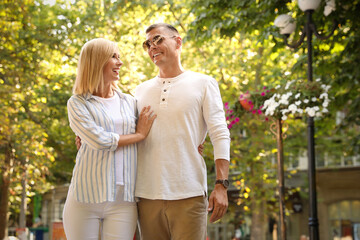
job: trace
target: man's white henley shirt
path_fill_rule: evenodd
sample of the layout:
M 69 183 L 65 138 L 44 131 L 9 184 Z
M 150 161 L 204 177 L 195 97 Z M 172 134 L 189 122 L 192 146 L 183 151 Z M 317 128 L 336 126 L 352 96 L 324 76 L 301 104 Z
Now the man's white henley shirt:
M 150 105 L 157 115 L 149 134 L 147 138 L 138 144 L 138 167 L 135 192 L 135 196 L 140 198 L 171 200 L 183 199 L 207 194 L 207 174 L 205 162 L 197 149 L 204 140 L 208 131 L 214 150 L 214 159 L 230 160 L 230 135 L 227 126 L 218 84 L 212 77 L 191 71 L 187 71 L 174 78 L 164 78 L 156 77 L 141 84 L 135 89 L 135 96 L 139 113 L 143 107 Z

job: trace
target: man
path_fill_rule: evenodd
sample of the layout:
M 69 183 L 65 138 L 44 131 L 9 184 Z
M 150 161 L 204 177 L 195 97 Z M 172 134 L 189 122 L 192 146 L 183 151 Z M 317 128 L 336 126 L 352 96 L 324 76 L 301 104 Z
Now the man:
M 135 194 L 140 200 L 138 204 L 140 231 L 143 240 L 168 240 L 172 239 L 181 240 L 206 240 L 207 211 L 212 211 L 210 223 L 220 219 L 226 212 L 228 204 L 227 194 L 229 161 L 230 139 L 225 119 L 222 102 L 217 82 L 211 77 L 190 71 L 185 71 L 181 64 L 180 57 L 182 46 L 182 40 L 178 32 L 173 26 L 161 23 L 152 25 L 146 30 L 146 40 L 143 45 L 154 63 L 159 69 L 158 76 L 141 84 L 136 88 L 135 93 L 139 109 L 149 105 L 158 116 L 146 140 L 138 144 L 138 167 Z M 208 131 L 213 146 L 216 169 L 216 184 L 207 202 L 207 185 L 206 166 L 202 157 L 198 154 L 197 147 L 205 138 Z

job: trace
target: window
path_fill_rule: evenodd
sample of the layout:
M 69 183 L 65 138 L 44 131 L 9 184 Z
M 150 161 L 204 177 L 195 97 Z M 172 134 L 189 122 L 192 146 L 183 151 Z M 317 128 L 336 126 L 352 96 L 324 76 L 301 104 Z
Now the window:
M 64 198 L 60 200 L 59 205 L 59 219 L 62 220 L 63 218 L 63 211 L 66 199 L 67 198 Z
M 330 233 L 331 239 L 336 240 L 360 240 L 360 200 L 346 200 L 344 201 L 338 202 L 330 205 L 328 209 L 329 213 L 330 227 Z

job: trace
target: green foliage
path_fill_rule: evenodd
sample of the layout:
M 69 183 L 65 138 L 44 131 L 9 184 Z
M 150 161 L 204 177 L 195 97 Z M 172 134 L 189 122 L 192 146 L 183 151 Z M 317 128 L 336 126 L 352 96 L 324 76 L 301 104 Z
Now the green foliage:
M 215 0 L 211 1 L 207 0 L 198 0 L 192 2 L 192 13 L 197 17 L 191 24 L 192 28 L 188 36 L 199 38 L 203 41 L 211 37 L 214 32 L 218 32 L 221 37 L 231 37 L 240 32 L 246 34 L 255 34 L 259 36 L 258 41 L 261 41 L 268 38 L 270 31 L 274 15 L 279 11 L 285 9 L 288 1 L 276 0 L 278 1 L 265 0 L 267 1 L 249 0 L 245 1 L 241 0 L 229 1 Z M 258 30 L 260 30 L 266 30 L 262 33 Z
M 298 20 L 297 31 L 301 30 L 305 19 L 304 15 L 293 1 L 273 0 L 203 0 L 191 1 L 175 0 L 139 1 L 79 0 L 73 1 L 61 0 L 52 5 L 44 1 L 26 0 L 22 1 L 3 1 L 0 7 L 0 115 L 0 164 L 11 169 L 10 201 L 12 214 L 16 215 L 21 188 L 18 180 L 26 169 L 29 175 L 28 197 L 47 190 L 51 184 L 69 183 L 76 154 L 73 133 L 68 125 L 66 105 L 76 76 L 77 59 L 83 44 L 92 38 L 103 37 L 118 42 L 123 63 L 120 73 L 119 87 L 125 92 L 131 93 L 137 84 L 157 75 L 157 70 L 141 47 L 144 40 L 146 27 L 155 22 L 167 22 L 177 27 L 183 39 L 182 64 L 187 69 L 211 75 L 218 81 L 223 101 L 232 103 L 240 121 L 231 127 L 231 170 L 235 176 L 234 182 L 240 191 L 238 203 L 244 212 L 251 214 L 250 199 L 268 201 L 267 212 L 276 211 L 276 166 L 275 161 L 276 145 L 270 130 L 272 122 L 254 114 L 245 114 L 238 101 L 240 93 L 253 92 L 265 86 L 269 89 L 287 79 L 306 79 L 306 44 L 295 50 L 286 49 L 273 22 L 278 14 L 289 13 Z M 337 20 L 338 26 L 333 37 L 325 41 L 314 39 L 314 74 L 322 83 L 333 86 L 328 93 L 335 97 L 330 105 L 328 118 L 316 122 L 316 136 L 317 155 L 326 152 L 335 159 L 358 154 L 360 137 L 358 130 L 360 119 L 359 68 L 355 65 L 360 62 L 358 33 L 360 29 L 359 0 L 354 0 L 337 1 L 337 10 L 328 17 L 324 17 L 321 10 L 314 12 L 314 20 L 324 33 L 329 32 L 332 20 Z M 306 149 L 305 134 L 306 123 L 302 120 L 288 119 L 289 126 L 284 144 L 285 160 L 288 165 Z M 211 144 L 207 140 L 204 156 L 210 175 L 215 172 Z M 6 161 L 6 150 L 11 147 L 13 165 Z M 344 113 L 345 118 L 335 121 L 339 112 Z M 297 35 L 289 37 L 291 41 L 297 41 Z M 262 97 L 260 91 L 255 96 Z
M 259 116 L 250 114 L 237 102 L 240 95 L 249 91 L 254 98 L 256 107 L 264 100 L 257 90 L 262 86 L 275 86 L 286 79 L 306 79 L 307 61 L 306 43 L 294 50 L 286 49 L 277 30 L 272 24 L 278 14 L 290 13 L 297 21 L 296 33 L 302 30 L 305 20 L 305 15 L 298 7 L 295 1 L 259 1 L 255 0 L 241 1 L 200 0 L 192 2 L 191 7 L 195 18 L 190 27 L 188 38 L 196 40 L 199 46 L 214 42 L 214 38 L 220 37 L 232 47 L 232 56 L 218 62 L 217 66 L 222 72 L 222 64 L 226 65 L 225 70 L 230 69 L 228 79 L 237 77 L 237 81 L 220 81 L 221 88 L 226 90 L 224 100 L 232 103 L 235 116 L 240 117 L 240 124 L 231 125 L 232 143 L 232 163 L 234 160 L 233 170 L 242 174 L 241 180 L 255 190 L 259 184 L 263 187 L 253 192 L 252 196 L 257 199 L 262 199 L 264 188 L 273 194 L 269 199 L 275 201 L 273 191 L 274 183 L 263 183 L 263 173 L 267 173 L 276 166 L 266 166 L 262 170 L 252 164 L 257 163 L 257 154 L 268 152 L 272 145 L 275 150 L 274 140 L 261 145 L 251 143 L 264 139 L 269 128 L 256 127 L 252 133 L 251 125 L 242 126 L 243 122 L 253 123 L 255 119 L 266 126 L 266 122 L 260 121 Z M 360 102 L 359 71 L 353 64 L 359 61 L 359 13 L 359 0 L 336 1 L 337 10 L 325 18 L 322 12 L 325 2 L 323 0 L 319 9 L 313 15 L 314 20 L 321 32 L 325 34 L 329 33 L 332 26 L 332 21 L 336 21 L 339 26 L 332 37 L 324 41 L 313 38 L 313 53 L 314 79 L 321 78 L 321 84 L 331 85 L 328 96 L 334 96 L 328 110 L 328 117 L 316 122 L 316 144 L 318 165 L 322 165 L 325 158 L 332 165 L 337 165 L 340 158 L 359 154 L 360 135 L 358 130 L 360 117 L 359 106 Z M 286 165 L 291 164 L 292 159 L 297 158 L 306 150 L 305 121 L 293 120 L 288 120 L 289 127 L 286 133 L 287 137 L 284 143 L 284 153 Z M 218 52 L 226 55 L 226 47 L 218 43 Z M 298 40 L 298 35 L 294 34 L 289 39 L 294 42 Z M 247 138 L 238 137 L 245 128 Z M 343 114 L 345 116 L 340 122 L 335 120 Z M 235 41 L 239 41 L 238 47 L 231 45 Z M 253 175 L 249 173 L 249 168 L 255 170 Z M 273 205 L 270 201 L 267 206 L 270 210 Z M 232 58 L 237 60 L 232 68 Z M 253 154 L 249 153 L 249 149 L 254 150 Z M 307 92 L 301 89 L 302 95 Z M 245 153 L 240 156 L 236 152 Z M 239 133 L 238 127 L 243 130 Z M 221 86 L 226 83 L 226 87 Z

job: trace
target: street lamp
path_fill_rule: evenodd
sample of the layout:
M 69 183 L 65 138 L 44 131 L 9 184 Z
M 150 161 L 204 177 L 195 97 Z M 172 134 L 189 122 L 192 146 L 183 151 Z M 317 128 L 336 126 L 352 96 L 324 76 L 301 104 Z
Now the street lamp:
M 280 33 L 283 35 L 285 44 L 292 48 L 297 48 L 304 42 L 305 36 L 307 39 L 307 60 L 308 66 L 307 77 L 309 82 L 313 82 L 312 53 L 312 36 L 313 34 L 318 38 L 322 40 L 326 39 L 333 35 L 336 25 L 335 21 L 330 34 L 326 36 L 324 36 L 318 33 L 315 24 L 312 19 L 312 15 L 315 9 L 317 9 L 320 4 L 321 0 L 298 0 L 299 7 L 306 15 L 307 19 L 299 41 L 293 44 L 288 44 L 288 38 L 295 29 L 296 25 L 295 21 L 288 15 L 284 14 L 277 17 L 274 22 L 274 25 L 280 28 Z M 309 190 L 309 232 L 311 240 L 319 240 L 319 226 L 317 214 L 316 180 L 315 171 L 315 152 L 314 129 L 314 121 L 313 117 L 308 117 L 308 125 L 307 129 L 308 135 L 308 168 Z M 325 16 L 329 15 L 335 8 L 335 0 L 327 0 L 324 12 Z

